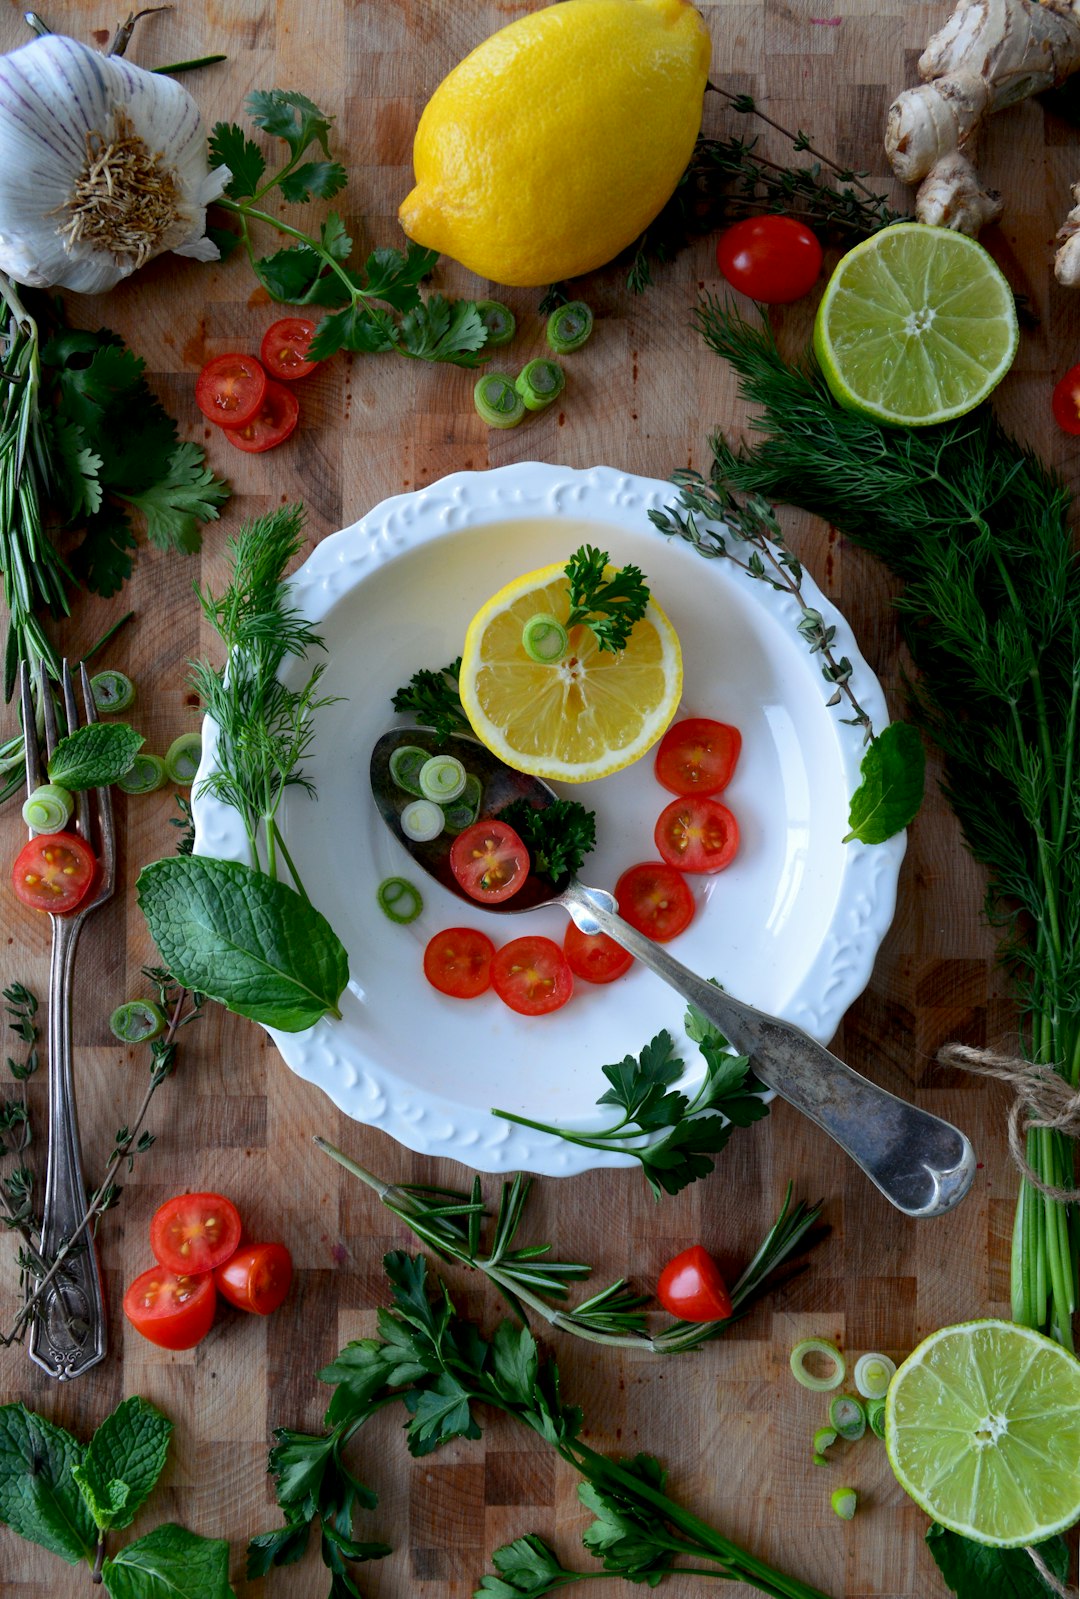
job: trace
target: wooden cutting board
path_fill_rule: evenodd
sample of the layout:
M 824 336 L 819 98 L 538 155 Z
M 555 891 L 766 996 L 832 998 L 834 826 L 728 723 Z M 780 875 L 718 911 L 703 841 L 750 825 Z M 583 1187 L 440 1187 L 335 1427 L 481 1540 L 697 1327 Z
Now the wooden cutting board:
M 907 1222 L 786 1105 L 732 1140 L 712 1178 L 657 1206 L 634 1170 L 539 1181 L 530 1204 L 528 1235 L 595 1265 L 597 1283 L 628 1273 L 647 1286 L 666 1257 L 699 1240 L 736 1268 L 771 1221 L 789 1178 L 808 1200 L 822 1196 L 831 1233 L 800 1276 L 718 1343 L 680 1359 L 622 1358 L 563 1337 L 555 1344 L 567 1396 L 584 1406 L 588 1442 L 603 1449 L 661 1455 L 677 1496 L 739 1542 L 839 1599 L 921 1599 L 944 1590 L 922 1541 L 926 1519 L 894 1484 L 879 1445 L 865 1441 L 827 1472 L 811 1466 L 810 1438 L 824 1407 L 787 1375 L 789 1347 L 811 1332 L 902 1357 L 924 1333 L 955 1319 L 1008 1312 L 1008 1248 L 1016 1186 L 1003 1141 L 1005 1093 L 946 1073 L 934 1060 L 945 1040 L 1009 1043 L 1016 1016 L 980 916 L 982 882 L 935 790 L 911 832 L 897 912 L 866 993 L 847 1015 L 834 1047 L 877 1082 L 963 1125 L 981 1157 L 974 1189 L 956 1213 L 935 1222 Z M 259 1584 L 243 1580 L 246 1539 L 278 1522 L 264 1465 L 273 1427 L 317 1428 L 329 1393 L 313 1377 L 346 1339 L 370 1332 L 384 1293 L 379 1257 L 412 1241 L 374 1201 L 311 1145 L 321 1132 L 387 1179 L 468 1184 L 466 1168 L 416 1156 L 338 1113 L 318 1090 L 292 1076 L 258 1028 L 213 1009 L 183 1036 L 179 1064 L 150 1117 L 157 1143 L 135 1166 L 99 1237 L 112 1311 L 109 1361 L 68 1388 L 42 1378 L 19 1347 L 0 1349 L 0 1400 L 20 1399 L 84 1437 L 125 1394 L 144 1394 L 175 1418 L 175 1445 L 163 1484 L 132 1531 L 169 1519 L 232 1542 L 236 1592 L 313 1599 L 329 1586 L 316 1556 Z M 137 611 L 111 658 L 139 680 L 138 724 L 155 750 L 194 723 L 184 663 L 211 648 L 191 588 L 222 581 L 224 537 L 243 520 L 291 499 L 305 501 L 312 541 L 359 517 L 381 499 L 457 471 L 537 458 L 577 468 L 602 463 L 657 477 L 708 461 L 708 435 L 744 424 L 731 375 L 691 330 L 696 296 L 719 285 L 708 240 L 658 272 L 654 289 L 635 299 L 612 268 L 586 285 L 599 324 L 561 404 L 512 433 L 490 432 L 473 413 L 469 374 L 381 357 L 336 358 L 306 384 L 299 434 L 276 454 L 237 457 L 196 415 L 192 380 L 205 359 L 232 347 L 254 348 L 273 314 L 246 265 L 158 261 L 107 297 L 67 299 L 74 324 L 115 328 L 144 359 L 152 385 L 235 491 L 197 559 L 141 550 L 126 600 Z M 275 85 L 302 91 L 336 117 L 335 146 L 351 173 L 341 209 L 364 246 L 398 243 L 395 210 L 410 184 L 410 140 L 421 108 L 449 67 L 491 31 L 535 7 L 531 0 L 280 0 L 194 0 L 140 23 L 129 58 L 145 66 L 221 51 L 229 60 L 186 79 L 209 121 L 239 118 L 246 93 Z M 361 1574 L 368 1599 L 467 1599 L 500 1542 L 534 1530 L 583 1567 L 575 1476 L 543 1445 L 501 1422 L 418 1463 L 407 1457 L 396 1417 L 385 1416 L 358 1439 L 355 1468 L 381 1497 L 361 1536 L 385 1538 L 395 1553 Z M 781 125 L 801 129 L 902 204 L 880 154 L 884 111 L 947 8 L 905 0 L 703 0 L 717 84 L 754 94 Z M 987 239 L 1039 319 L 1000 395 L 1004 420 L 1076 482 L 1076 450 L 1049 422 L 1048 386 L 1080 351 L 1080 301 L 1054 286 L 1047 247 L 1080 166 L 1080 137 L 1030 102 L 997 116 L 983 142 L 981 163 L 1009 200 L 1005 220 Z M 290 1301 L 268 1321 L 227 1314 L 195 1352 L 169 1355 L 127 1332 L 118 1308 L 124 1285 L 148 1263 L 147 1222 L 158 1203 L 182 1187 L 221 1189 L 239 1202 L 253 1234 L 286 1240 L 299 1268 Z M 112 1006 L 143 987 L 139 969 L 154 957 L 132 891 L 139 865 L 174 848 L 168 793 L 121 804 L 123 890 L 83 935 L 76 1002 L 79 1095 L 86 1166 L 96 1174 L 143 1091 L 144 1057 L 113 1042 L 106 1022 Z M 810 571 L 841 608 L 898 710 L 901 666 L 890 579 L 824 524 L 789 513 L 784 522 Z M 84 1594 L 87 1577 L 0 1529 L 0 1591 L 9 1599 Z M 47 931 L 4 899 L 0 977 L 46 991 Z M 119 16 L 94 0 L 49 0 L 48 24 L 104 46 Z M 61 641 L 77 655 L 117 617 L 119 601 L 80 600 Z M 510 291 L 521 359 L 542 349 L 536 291 Z M 0 1240 L 0 1323 L 7 1326 L 19 1301 L 12 1247 Z M 449 1272 L 468 1309 L 493 1323 L 500 1307 L 477 1280 Z M 794 354 L 809 333 L 806 304 L 775 314 L 783 346 Z M 832 1515 L 828 1492 L 843 1479 L 859 1488 L 862 1508 L 851 1525 Z M 443 261 L 435 283 L 449 292 L 482 292 L 467 272 Z M 25 42 L 20 5 L 0 12 L 0 49 Z M 21 841 L 11 806 L 0 819 L 5 861 Z M 735 132 L 735 121 L 709 98 L 707 131 Z M 36 1126 L 44 1126 L 45 1083 L 30 1087 Z M 670 1582 L 673 1599 L 701 1593 L 696 1578 Z

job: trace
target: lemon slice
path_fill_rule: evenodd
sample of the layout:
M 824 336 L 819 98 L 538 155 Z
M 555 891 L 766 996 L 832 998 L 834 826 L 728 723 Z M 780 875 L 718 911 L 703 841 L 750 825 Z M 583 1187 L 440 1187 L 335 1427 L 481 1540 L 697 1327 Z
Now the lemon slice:
M 814 324 L 814 349 L 828 385 L 839 404 L 885 423 L 912 426 L 942 422 L 966 413 L 988 396 L 1012 365 L 1019 339 L 1015 300 L 1007 281 L 987 251 L 973 239 L 950 229 L 904 222 L 884 229 L 857 245 L 841 259 L 826 288 Z
M 672 720 L 682 692 L 682 657 L 677 635 L 661 609 L 652 599 L 621 652 L 601 651 L 589 627 L 581 624 L 570 629 L 568 650 L 560 661 L 549 665 L 531 660 L 521 643 L 524 624 L 541 612 L 565 621 L 570 611 L 569 588 L 564 565 L 554 565 L 521 576 L 497 592 L 474 616 L 466 635 L 458 684 L 462 703 L 476 736 L 505 763 L 530 775 L 572 783 L 603 777 L 637 760 L 660 738 Z
M 919 1345 L 894 1375 L 886 1399 L 885 1440 L 891 1467 L 904 1490 L 941 1525 L 978 1542 L 1007 1547 L 1033 1544 L 1071 1526 L 1080 1516 L 1080 1362 L 1058 1344 L 1021 1324 L 989 1319 L 942 1328 Z

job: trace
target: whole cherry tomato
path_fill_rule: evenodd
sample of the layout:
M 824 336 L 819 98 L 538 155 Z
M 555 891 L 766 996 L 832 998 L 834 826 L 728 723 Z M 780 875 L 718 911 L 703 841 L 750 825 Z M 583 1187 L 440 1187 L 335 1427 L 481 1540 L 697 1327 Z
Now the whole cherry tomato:
M 683 1320 L 694 1322 L 709 1322 L 728 1318 L 732 1313 L 732 1300 L 723 1278 L 712 1256 L 701 1245 L 693 1245 L 675 1257 L 662 1269 L 657 1288 L 657 1298 L 669 1313 Z
M 764 215 L 747 218 L 735 224 L 721 235 L 717 245 L 717 263 L 720 271 L 731 286 L 760 303 L 779 304 L 795 301 L 809 293 L 820 275 L 822 260 L 821 246 L 812 231 L 794 218 L 783 215 Z

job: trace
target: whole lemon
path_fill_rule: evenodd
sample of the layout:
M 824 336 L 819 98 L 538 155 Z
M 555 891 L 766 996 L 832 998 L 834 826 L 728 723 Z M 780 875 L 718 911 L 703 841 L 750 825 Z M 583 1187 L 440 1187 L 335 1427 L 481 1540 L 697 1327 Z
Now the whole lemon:
M 398 210 L 401 224 L 412 240 L 450 256 L 483 277 L 504 285 L 533 287 L 576 276 L 606 263 L 632 242 L 664 206 L 686 167 L 698 132 L 710 54 L 709 37 L 702 18 L 686 0 L 561 0 L 497 31 L 460 62 L 440 84 L 422 114 L 414 141 L 415 186 Z

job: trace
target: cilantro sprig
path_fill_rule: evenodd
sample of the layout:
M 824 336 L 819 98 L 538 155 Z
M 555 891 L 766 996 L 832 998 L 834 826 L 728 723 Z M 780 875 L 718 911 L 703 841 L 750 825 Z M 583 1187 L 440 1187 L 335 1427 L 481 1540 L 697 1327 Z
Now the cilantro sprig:
M 328 308 L 309 349 L 313 358 L 322 359 L 341 349 L 366 353 L 392 352 L 415 359 L 474 367 L 486 359 L 487 331 L 474 301 L 450 301 L 438 293 L 423 299 L 419 286 L 434 268 L 439 254 L 409 242 L 405 250 L 383 248 L 371 252 L 359 270 L 349 265 L 354 245 L 339 213 L 331 211 L 313 235 L 268 212 L 262 203 L 275 188 L 291 203 L 331 199 L 345 187 L 348 173 L 332 155 L 328 140 L 334 120 L 300 93 L 274 89 L 250 94 L 245 108 L 257 129 L 284 142 L 289 153 L 283 165 L 269 172 L 263 149 L 236 124 L 216 123 L 210 139 L 210 161 L 228 166 L 232 175 L 219 205 L 239 219 L 239 235 L 255 275 L 276 302 Z M 272 255 L 257 255 L 251 225 L 266 224 L 296 242 Z M 236 243 L 236 235 L 215 231 L 214 238 L 224 251 Z

